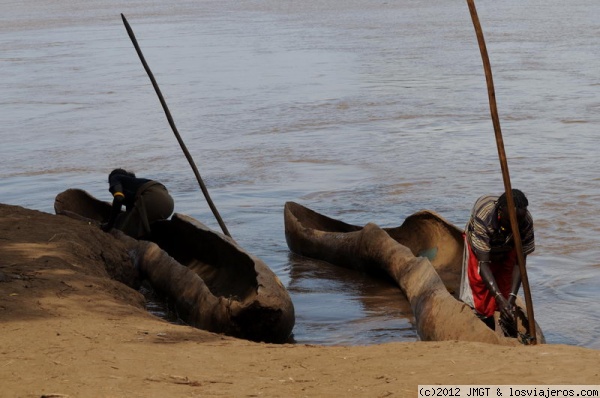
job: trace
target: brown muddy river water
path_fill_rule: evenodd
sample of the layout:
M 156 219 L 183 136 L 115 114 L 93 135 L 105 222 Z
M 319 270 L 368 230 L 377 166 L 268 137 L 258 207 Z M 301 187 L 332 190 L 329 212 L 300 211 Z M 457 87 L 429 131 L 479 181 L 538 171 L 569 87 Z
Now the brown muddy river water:
M 299 344 L 366 344 L 418 340 L 407 303 L 396 287 L 368 276 L 292 255 L 285 242 L 282 211 L 285 201 L 295 201 L 327 215 L 355 224 L 400 225 L 405 217 L 421 209 L 431 209 L 462 228 L 478 195 L 502 192 L 503 186 L 479 51 L 466 2 L 401 0 L 397 1 L 138 1 L 94 0 L 79 2 L 62 1 L 6 2 L 0 4 L 0 201 L 53 213 L 54 195 L 70 187 L 83 188 L 97 197 L 110 200 L 105 177 L 116 166 L 162 181 L 174 195 L 177 211 L 191 215 L 219 231 L 122 24 L 120 13 L 125 13 L 160 86 L 177 125 L 232 236 L 250 252 L 261 258 L 276 272 L 290 292 L 298 315 L 293 335 Z M 536 251 L 527 261 L 536 317 L 549 341 L 600 349 L 600 162 L 597 154 L 600 129 L 600 3 L 596 0 L 481 1 L 476 2 L 490 55 L 503 134 L 513 186 L 527 193 L 536 228 Z

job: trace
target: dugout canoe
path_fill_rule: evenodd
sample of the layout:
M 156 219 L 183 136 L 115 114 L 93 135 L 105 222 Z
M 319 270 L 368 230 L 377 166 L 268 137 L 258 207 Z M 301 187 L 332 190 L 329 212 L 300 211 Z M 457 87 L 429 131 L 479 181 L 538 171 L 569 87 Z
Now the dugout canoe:
M 169 301 L 175 304 L 179 316 L 185 323 L 198 328 L 254 341 L 281 343 L 289 341 L 295 321 L 294 307 L 287 291 L 276 275 L 263 261 L 247 252 L 232 239 L 209 228 L 193 218 L 176 212 L 170 219 L 152 224 L 152 242 L 140 241 L 134 259 L 142 277 L 148 280 L 154 289 L 168 297 Z M 111 204 L 97 199 L 85 191 L 77 189 L 69 189 L 57 195 L 54 206 L 56 213 L 95 223 L 105 222 L 109 217 Z M 120 238 L 134 240 L 121 233 Z
M 457 299 L 460 282 L 464 244 L 461 230 L 432 211 L 420 211 L 406 218 L 401 226 L 393 228 L 382 228 L 372 223 L 362 226 L 353 225 L 325 216 L 295 202 L 287 202 L 284 207 L 284 220 L 286 241 L 291 251 L 299 255 L 322 260 L 335 265 L 375 274 L 385 273 L 398 285 L 410 303 L 415 319 L 416 330 L 421 340 L 429 341 L 452 340 L 473 341 L 507 345 L 526 344 L 528 324 L 525 315 L 523 300 L 518 299 L 518 334 L 516 338 L 506 337 L 498 326 L 496 333 L 476 317 L 468 306 Z M 544 342 L 543 332 L 537 326 L 537 342 Z

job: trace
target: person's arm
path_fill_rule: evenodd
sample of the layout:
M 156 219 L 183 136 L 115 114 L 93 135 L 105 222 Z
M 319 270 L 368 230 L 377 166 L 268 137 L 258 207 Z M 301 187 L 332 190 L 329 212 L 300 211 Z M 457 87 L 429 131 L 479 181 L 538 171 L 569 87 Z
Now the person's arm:
M 495 298 L 498 307 L 500 311 L 503 315 L 509 319 L 513 319 L 514 317 L 512 307 L 506 299 L 502 295 L 500 291 L 493 275 L 490 268 L 490 264 L 489 255 L 487 256 L 482 256 L 478 263 L 479 267 L 479 273 L 483 281 L 488 289 L 492 294 Z
M 513 268 L 512 281 L 511 293 L 509 295 L 508 302 L 511 307 L 514 307 L 517 296 L 517 292 L 519 291 L 521 284 L 521 274 L 519 265 L 516 263 Z M 526 256 L 524 256 L 524 261 L 526 266 Z
M 114 227 L 117 217 L 121 211 L 124 199 L 124 193 L 122 192 L 122 188 L 120 184 L 114 186 L 113 200 L 109 219 L 106 223 L 102 225 L 102 229 L 107 232 L 111 230 Z

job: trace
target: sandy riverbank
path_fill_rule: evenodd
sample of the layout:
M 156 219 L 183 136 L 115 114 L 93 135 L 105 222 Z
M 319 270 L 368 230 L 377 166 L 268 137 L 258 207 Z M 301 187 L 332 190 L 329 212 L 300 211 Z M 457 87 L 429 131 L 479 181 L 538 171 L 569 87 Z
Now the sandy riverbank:
M 396 343 L 372 346 L 328 347 L 301 345 L 272 345 L 248 342 L 168 323 L 145 312 L 142 296 L 135 290 L 111 278 L 119 278 L 124 271 L 114 267 L 123 259 L 122 247 L 112 236 L 84 223 L 62 217 L 14 206 L 0 205 L 0 380 L 2 397 L 177 397 L 210 396 L 246 397 L 263 396 L 324 396 L 407 397 L 416 396 L 418 384 L 600 384 L 600 351 L 571 346 L 550 344 L 526 347 L 503 347 L 477 343 L 451 342 Z

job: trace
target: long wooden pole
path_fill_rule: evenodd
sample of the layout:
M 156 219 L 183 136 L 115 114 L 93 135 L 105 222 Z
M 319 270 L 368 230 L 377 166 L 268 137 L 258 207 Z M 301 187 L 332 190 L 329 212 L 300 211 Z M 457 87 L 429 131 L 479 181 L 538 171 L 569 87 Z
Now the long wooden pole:
M 507 201 L 509 216 L 515 244 L 515 249 L 517 253 L 517 257 L 526 304 L 529 327 L 529 331 L 531 335 L 531 344 L 536 344 L 537 342 L 533 307 L 529 283 L 525 265 L 525 261 L 522 248 L 522 243 L 520 235 L 512 191 L 508 167 L 500 125 L 495 96 L 491 67 L 482 30 L 477 13 L 474 0 L 467 0 L 468 5 L 478 41 L 483 63 L 488 91 L 490 109 L 491 113 L 503 178 Z
M 126 30 L 145 69 L 158 96 L 170 126 L 186 157 L 191 166 L 202 191 L 208 204 L 219 224 L 224 234 L 231 237 L 229 232 L 213 202 L 193 160 L 179 133 L 166 103 L 163 97 L 159 87 L 145 59 L 139 46 L 134 33 L 127 20 L 123 14 L 121 14 Z

